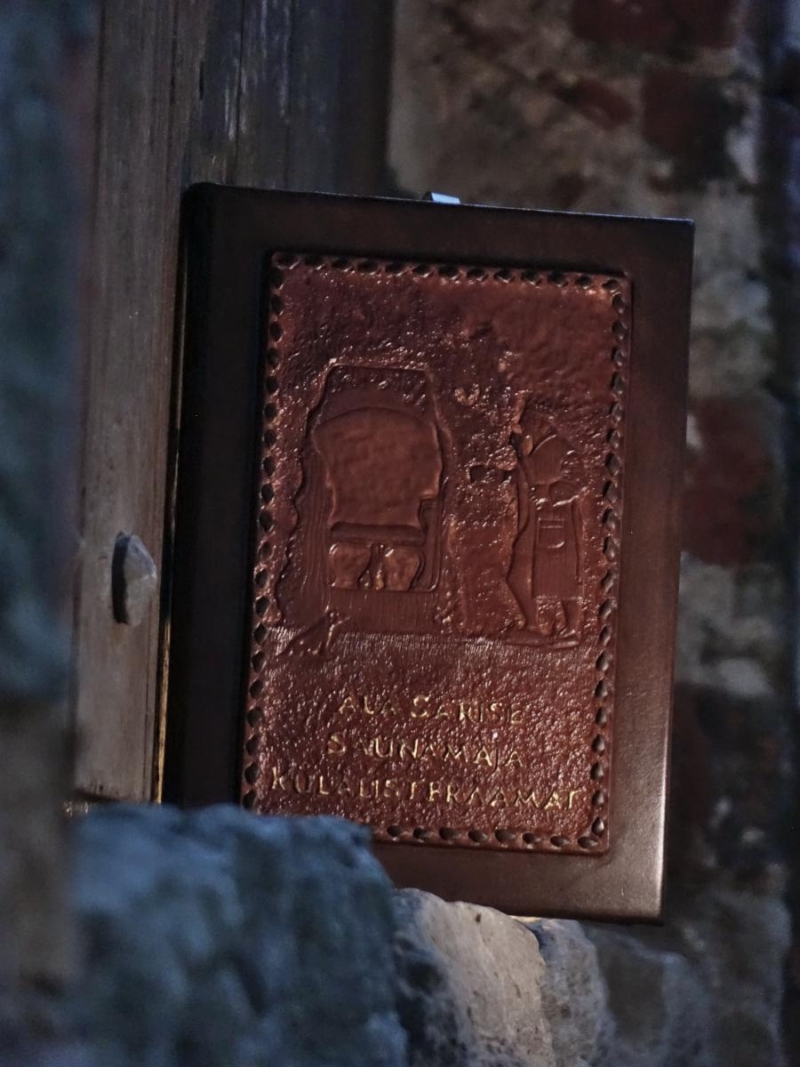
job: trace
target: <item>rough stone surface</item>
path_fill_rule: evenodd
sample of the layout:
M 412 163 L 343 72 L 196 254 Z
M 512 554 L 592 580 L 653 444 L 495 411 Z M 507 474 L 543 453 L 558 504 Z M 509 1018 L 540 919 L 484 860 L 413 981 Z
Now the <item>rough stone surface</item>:
M 709 996 L 689 962 L 680 953 L 661 950 L 646 945 L 637 937 L 615 930 L 595 930 L 592 935 L 609 989 L 610 1008 L 617 1024 L 617 1036 L 613 1046 L 599 1064 L 617 1067 L 710 1067 L 718 1063 L 711 1053 L 709 1033 L 712 1008 Z
M 760 893 L 715 889 L 703 896 L 678 924 L 682 948 L 710 995 L 712 1004 L 710 1033 L 718 1061 L 723 1064 L 746 1064 L 750 1067 L 771 1067 L 784 1062 L 781 1026 L 781 1009 L 784 992 L 783 967 L 791 941 L 790 925 L 783 901 Z
M 57 4 L 49 0 L 11 1 L 3 6 L 0 28 L 0 226 L 4 235 L 0 268 L 0 642 L 0 702 L 41 702 L 63 697 L 68 651 L 65 630 L 54 624 L 54 605 L 64 592 L 63 569 L 68 551 L 64 534 L 70 481 L 68 419 L 70 379 L 75 357 L 74 276 L 76 207 L 58 104 L 67 49 L 76 30 L 77 3 Z
M 591 1067 L 614 1053 L 615 1029 L 596 949 L 577 923 L 544 920 L 528 926 L 491 909 L 444 901 L 420 891 L 394 892 L 370 853 L 364 831 L 335 819 L 264 819 L 224 806 L 187 814 L 168 808 L 116 808 L 76 818 L 74 898 L 83 938 L 86 977 L 67 1006 L 81 1040 L 76 1047 L 63 1040 L 61 1064 L 160 1067 L 278 1064 L 294 1067 Z
M 777 963 L 788 945 L 788 929 L 781 906 L 765 908 L 760 897 L 729 892 L 707 895 L 693 914 L 671 929 L 642 934 L 595 926 L 587 933 L 575 922 L 540 920 L 524 924 L 491 909 L 444 901 L 418 890 L 394 893 L 368 849 L 363 831 L 335 819 L 262 819 L 229 807 L 188 814 L 165 808 L 119 808 L 85 816 L 76 822 L 75 901 L 83 936 L 87 977 L 67 1007 L 80 1042 L 69 1039 L 69 1017 L 63 1021 L 60 1064 L 162 1067 L 279 1064 L 294 1067 L 508 1067 L 723 1067 L 735 1061 L 763 1067 L 780 1062 L 777 1019 L 781 988 Z M 736 1019 L 742 1010 L 751 1024 L 746 1033 Z
M 783 992 L 782 965 L 791 941 L 788 917 L 781 901 L 759 894 L 715 888 L 705 893 L 667 928 L 629 932 L 594 925 L 587 930 L 596 948 L 609 993 L 609 1005 L 617 1027 L 617 1041 L 613 1050 L 615 1067 L 645 1064 L 715 1067 L 734 1063 L 757 1067 L 774 1067 L 784 1062 L 780 1021 Z
M 175 810 L 122 807 L 78 819 L 75 828 L 76 862 L 75 899 L 85 941 L 86 981 L 81 985 L 75 1009 L 95 1062 L 120 1067 L 219 1067 L 263 1064 L 272 1067 L 401 1067 L 405 1062 L 405 1038 L 396 1013 L 391 949 L 393 928 L 390 883 L 369 853 L 364 831 L 336 819 L 261 820 L 231 806 L 184 814 Z
M 407 890 L 396 898 L 398 925 L 396 956 L 401 989 L 400 1014 L 409 1035 L 409 1061 L 412 1067 L 446 1067 L 554 1067 L 561 1062 L 555 1058 L 552 1037 L 542 1001 L 545 967 L 535 937 L 519 923 L 491 909 L 460 903 L 448 904 L 433 895 Z
M 797 299 L 789 300 L 787 278 L 796 277 L 796 181 L 786 160 L 782 171 L 768 172 L 763 150 L 766 119 L 778 121 L 786 153 L 798 142 L 797 58 L 768 83 L 765 57 L 773 55 L 779 5 L 747 0 L 531 0 L 404 0 L 398 5 L 391 144 L 391 156 L 398 185 L 414 194 L 433 187 L 471 201 L 568 210 L 693 217 L 697 224 L 683 558 L 669 868 L 668 923 L 663 935 L 642 932 L 624 942 L 652 995 L 653 1026 L 662 1002 L 665 1049 L 682 988 L 689 998 L 698 981 L 711 997 L 725 960 L 725 994 L 736 1007 L 720 1028 L 686 1004 L 687 1026 L 707 1027 L 700 1047 L 673 1052 L 701 1063 L 705 1054 L 732 1065 L 780 1064 L 780 986 L 786 947 L 784 890 L 790 856 L 785 827 L 795 785 L 793 736 L 790 556 L 796 552 L 787 520 L 787 448 L 796 424 Z M 729 932 L 721 898 L 740 911 L 742 928 L 749 929 L 749 910 L 769 917 L 771 932 L 748 945 Z M 692 954 L 682 930 L 702 926 L 707 958 Z M 792 191 L 786 211 L 779 207 L 779 188 Z M 654 962 L 648 952 L 673 952 L 673 958 Z M 793 252 L 782 251 L 794 225 Z M 642 1064 L 657 1062 L 656 1053 L 642 1053 Z M 760 981 L 764 997 L 750 995 Z
M 68 69 L 84 48 L 89 0 L 9 0 L 0 6 L 0 747 L 4 765 L 0 781 L 0 1061 L 32 1062 L 32 1045 L 44 1047 L 60 1024 L 43 989 L 55 989 L 66 980 L 72 964 L 64 887 L 64 856 L 60 804 L 68 781 L 67 725 L 63 704 L 67 682 L 68 641 L 61 614 L 68 588 L 66 561 L 73 548 L 67 529 L 67 503 L 74 475 L 69 431 L 75 351 L 78 206 L 69 167 L 62 108 Z
M 614 1061 L 616 1024 L 608 1009 L 608 996 L 595 948 L 577 922 L 539 920 L 527 926 L 492 909 L 461 903 L 450 904 L 418 890 L 397 893 L 395 908 L 398 926 L 395 942 L 400 1017 L 408 1034 L 409 1067 L 590 1067 Z
M 565 1067 L 580 1067 L 602 1063 L 615 1052 L 617 1024 L 609 1010 L 608 993 L 600 967 L 597 950 L 577 922 L 542 920 L 530 926 L 539 944 L 540 953 L 545 965 L 545 979 L 542 986 L 542 1006 L 550 1030 L 556 1063 Z
M 74 899 L 83 938 L 85 976 L 70 999 L 48 1007 L 53 1027 L 23 1047 L 14 1045 L 0 1021 L 0 1064 L 53 1067 L 219 1067 L 266 1064 L 287 1067 L 674 1067 L 770 1067 L 781 1062 L 778 1010 L 782 990 L 778 965 L 790 937 L 783 908 L 756 895 L 715 890 L 671 928 L 634 932 L 557 920 L 516 920 L 487 908 L 443 901 L 425 892 L 392 890 L 360 829 L 336 819 L 262 819 L 232 807 L 185 814 L 170 808 L 119 808 L 76 817 Z

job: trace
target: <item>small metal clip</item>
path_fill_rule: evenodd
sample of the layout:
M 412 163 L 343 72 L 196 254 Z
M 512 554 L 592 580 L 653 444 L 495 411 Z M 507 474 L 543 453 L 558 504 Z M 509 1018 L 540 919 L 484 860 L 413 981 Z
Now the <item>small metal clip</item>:
M 424 201 L 443 204 L 452 204 L 457 205 L 462 203 L 459 197 L 447 194 L 431 191 L 427 191 L 420 199 Z

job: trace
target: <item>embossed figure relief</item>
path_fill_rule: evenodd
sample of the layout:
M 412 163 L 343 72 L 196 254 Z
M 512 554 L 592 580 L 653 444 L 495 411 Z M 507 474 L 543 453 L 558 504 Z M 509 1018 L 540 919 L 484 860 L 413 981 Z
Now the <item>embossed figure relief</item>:
M 437 579 L 443 461 L 437 430 L 425 402 L 426 380 L 418 372 L 402 372 L 406 392 L 398 391 L 400 376 L 363 369 L 337 367 L 331 370 L 322 409 L 310 432 L 311 443 L 322 460 L 329 499 L 326 540 L 331 588 L 346 590 L 409 592 L 433 588 Z
M 297 522 L 289 547 L 290 566 L 279 590 L 279 599 L 298 620 L 313 624 L 333 611 L 339 628 L 419 630 L 432 626 L 434 595 L 440 575 L 445 456 L 429 379 L 424 372 L 408 368 L 346 364 L 329 367 L 323 374 L 320 400 L 308 415 L 301 452 L 302 480 L 294 501 Z
M 518 505 L 518 525 L 507 581 L 524 615 L 526 631 L 534 642 L 578 643 L 582 623 L 584 582 L 584 531 L 588 518 L 584 497 L 586 477 L 575 449 L 539 411 L 534 400 L 529 400 L 512 438 L 518 458 L 516 473 Z

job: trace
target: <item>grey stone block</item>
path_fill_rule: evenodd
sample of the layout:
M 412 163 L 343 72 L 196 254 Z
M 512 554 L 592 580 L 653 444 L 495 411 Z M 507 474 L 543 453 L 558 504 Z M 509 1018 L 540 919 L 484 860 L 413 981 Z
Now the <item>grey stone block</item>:
M 542 987 L 542 1003 L 544 1015 L 549 1025 L 556 1062 L 560 1067 L 588 1067 L 602 1061 L 613 1044 L 615 1025 L 608 1009 L 606 985 L 599 964 L 597 950 L 576 921 L 541 920 L 530 927 L 537 939 L 545 966 L 545 977 Z
M 781 968 L 790 938 L 786 909 L 778 899 L 727 890 L 702 893 L 677 931 L 641 928 L 630 931 L 549 919 L 524 924 L 495 911 L 410 890 L 395 893 L 368 850 L 366 832 L 335 819 L 264 819 L 230 807 L 185 814 L 172 809 L 117 807 L 76 821 L 75 901 L 84 937 L 86 972 L 72 1006 L 85 1044 L 68 1048 L 71 1020 L 61 1049 L 70 1067 L 184 1067 L 270 1064 L 282 1067 L 708 1067 L 780 1067 Z
M 594 928 L 591 935 L 609 991 L 609 1006 L 615 1021 L 616 1033 L 612 1045 L 596 1062 L 596 1067 L 711 1067 L 716 1063 L 710 1046 L 711 1028 L 711 1003 L 707 993 L 689 962 L 681 954 L 646 945 L 635 936 L 618 930 Z
M 77 1008 L 84 1031 L 100 1062 L 121 1067 L 220 1067 L 246 1064 L 288 1067 L 398 1067 L 405 1063 L 405 1037 L 396 1014 L 392 947 L 393 924 L 389 881 L 368 851 L 365 831 L 336 819 L 262 819 L 228 806 L 187 814 L 170 809 L 118 807 L 77 821 L 75 897 L 85 940 L 86 973 Z
M 783 1047 L 783 974 L 791 944 L 791 920 L 785 903 L 777 896 L 716 887 L 698 898 L 692 915 L 682 921 L 681 930 L 686 953 L 692 961 L 701 980 L 713 999 L 712 1038 L 718 1062 L 728 1067 L 781 1067 L 786 1062 Z
M 396 959 L 400 986 L 400 1016 L 408 1034 L 410 1067 L 579 1067 L 590 1062 L 613 1028 L 606 1011 L 604 988 L 594 948 L 576 923 L 551 921 L 534 924 L 533 929 L 492 909 L 461 903 L 449 904 L 427 893 L 408 890 L 397 895 Z
M 610 1056 L 598 1065 L 668 1067 L 783 1067 L 785 1061 L 782 1046 L 782 974 L 791 939 L 789 915 L 784 903 L 777 896 L 713 887 L 694 897 L 690 914 L 680 918 L 672 929 L 640 928 L 630 932 L 600 927 L 588 927 L 589 936 L 596 945 L 617 1030 Z
M 396 960 L 401 984 L 400 1015 L 409 1035 L 409 1062 L 411 1067 L 556 1067 L 549 1027 L 543 1015 L 541 990 L 545 969 L 536 939 L 525 927 L 497 911 L 462 903 L 449 904 L 430 894 L 406 890 L 395 899 L 398 924 Z

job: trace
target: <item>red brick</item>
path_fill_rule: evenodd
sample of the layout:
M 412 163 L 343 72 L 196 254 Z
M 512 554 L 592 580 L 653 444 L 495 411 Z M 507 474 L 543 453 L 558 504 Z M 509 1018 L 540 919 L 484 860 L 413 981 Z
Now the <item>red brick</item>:
M 572 27 L 576 35 L 603 43 L 617 43 L 635 46 L 645 51 L 663 52 L 678 44 L 714 48 L 726 47 L 734 43 L 737 13 L 740 7 L 740 0 L 573 0 Z
M 677 161 L 674 184 L 679 187 L 701 186 L 709 180 L 729 176 L 733 166 L 727 150 L 727 135 L 729 130 L 741 117 L 741 107 L 725 97 L 717 80 L 664 65 L 651 67 L 645 75 L 642 92 L 643 118 L 643 133 L 646 140 Z
M 636 46 L 644 50 L 661 51 L 668 47 L 676 35 L 677 25 L 668 0 L 574 0 L 572 10 L 572 28 L 577 35 L 602 43 L 618 43 Z
M 651 68 L 647 72 L 642 90 L 643 108 L 643 132 L 647 141 L 670 155 L 675 156 L 692 152 L 707 123 L 707 116 L 703 114 L 701 97 L 707 79 L 670 67 L 664 66 Z
M 635 108 L 627 97 L 598 79 L 590 78 L 581 78 L 575 84 L 568 86 L 559 86 L 555 91 L 555 95 L 597 124 L 606 129 L 613 129 L 630 122 L 635 114 Z
M 670 6 L 679 22 L 682 39 L 686 43 L 703 47 L 716 48 L 728 47 L 733 44 L 735 39 L 736 17 L 740 4 L 739 0 L 670 0 Z
M 546 201 L 549 208 L 560 210 L 567 210 L 573 208 L 579 199 L 586 191 L 590 184 L 587 178 L 579 171 L 569 171 L 556 176 L 548 189 Z
M 744 401 L 716 398 L 696 402 L 692 407 L 703 448 L 699 453 L 690 453 L 687 470 L 687 486 L 684 497 L 683 546 L 696 557 L 708 563 L 729 566 L 741 565 L 757 559 L 764 551 L 775 524 L 774 487 L 775 471 L 760 414 Z

